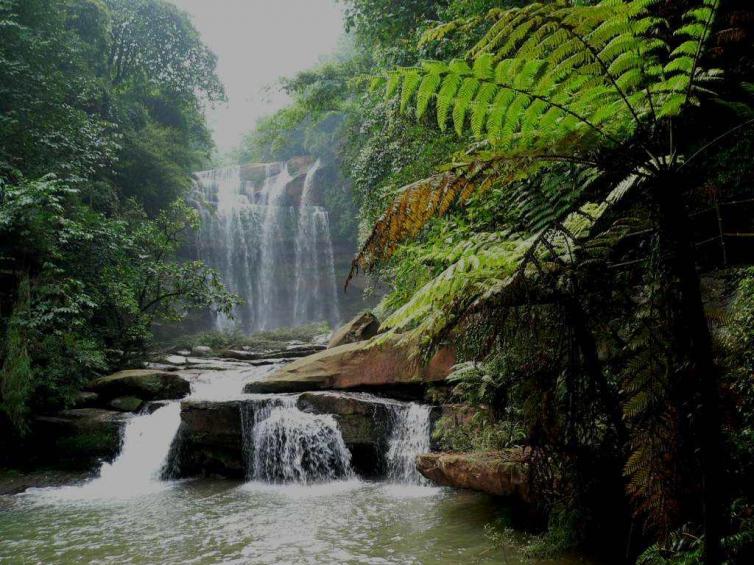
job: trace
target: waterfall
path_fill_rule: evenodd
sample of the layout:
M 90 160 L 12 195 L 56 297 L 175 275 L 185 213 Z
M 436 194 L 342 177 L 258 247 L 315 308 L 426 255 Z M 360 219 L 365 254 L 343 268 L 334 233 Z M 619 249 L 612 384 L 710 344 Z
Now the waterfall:
M 160 482 L 163 468 L 167 466 L 171 444 L 180 424 L 180 402 L 171 402 L 151 413 L 138 414 L 129 419 L 122 432 L 122 444 L 120 453 L 112 463 L 102 463 L 98 477 L 80 486 L 73 486 L 49 489 L 47 494 L 55 498 L 68 499 L 92 499 L 129 497 L 152 493 L 163 489 L 165 484 Z
M 230 167 L 196 173 L 195 200 L 203 218 L 195 242 L 196 256 L 219 271 L 226 286 L 246 301 L 234 311 L 235 322 L 220 314 L 215 315 L 215 327 L 220 330 L 231 329 L 236 323 L 245 333 L 326 320 L 334 325 L 339 322 L 338 298 L 335 277 L 333 248 L 327 211 L 314 203 L 314 178 L 321 165 L 318 160 L 304 172 L 292 175 L 286 163 L 273 163 L 251 167 L 257 174 L 245 173 L 243 167 Z
M 417 471 L 415 461 L 417 454 L 430 452 L 430 417 L 431 407 L 414 403 L 407 404 L 390 404 L 392 427 L 388 443 L 388 450 L 386 455 L 388 480 L 406 484 L 428 484 L 427 480 Z
M 242 410 L 242 421 L 248 478 L 271 483 L 288 483 L 293 482 L 307 484 L 349 478 L 353 476 L 350 463 L 351 455 L 346 447 L 335 419 L 330 415 L 317 415 L 300 411 L 296 405 L 297 397 L 277 397 L 249 401 Z
M 335 325 L 339 319 L 334 267 L 334 258 L 327 211 L 323 207 L 312 205 L 312 190 L 315 176 L 321 165 L 318 159 L 306 174 L 298 214 L 298 224 L 295 242 L 295 294 L 293 315 L 295 323 L 302 324 L 309 320 L 326 320 Z

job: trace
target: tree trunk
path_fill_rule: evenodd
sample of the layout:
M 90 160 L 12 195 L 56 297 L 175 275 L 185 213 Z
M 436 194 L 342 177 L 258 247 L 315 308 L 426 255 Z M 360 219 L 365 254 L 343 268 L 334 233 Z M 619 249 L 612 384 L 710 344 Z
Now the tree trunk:
M 672 177 L 655 185 L 654 195 L 658 206 L 661 249 L 677 293 L 674 324 L 675 345 L 691 365 L 685 373 L 694 392 L 692 405 L 699 407 L 695 415 L 695 433 L 702 460 L 704 520 L 704 562 L 709 565 L 718 564 L 722 561 L 721 542 L 723 527 L 723 501 L 722 474 L 723 460 L 720 406 L 719 376 L 714 362 L 711 338 L 704 310 L 700 286 L 700 279 L 696 269 L 695 249 L 689 216 L 684 204 L 681 188 L 684 184 L 680 178 Z

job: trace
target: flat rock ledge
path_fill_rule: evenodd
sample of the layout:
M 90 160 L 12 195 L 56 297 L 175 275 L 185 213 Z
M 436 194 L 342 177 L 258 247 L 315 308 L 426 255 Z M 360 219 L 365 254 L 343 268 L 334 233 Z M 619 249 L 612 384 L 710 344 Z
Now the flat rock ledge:
M 88 385 L 87 390 L 95 393 L 103 400 L 111 400 L 118 397 L 134 397 L 145 401 L 178 399 L 190 394 L 190 383 L 176 373 L 149 369 L 134 369 L 121 371 L 108 376 L 99 378 L 93 381 Z
M 528 488 L 528 471 L 522 448 L 491 452 L 449 453 L 431 453 L 418 455 L 416 461 L 418 471 L 424 476 L 439 485 L 470 489 L 492 495 L 510 497 L 525 502 L 529 501 Z
M 438 351 L 426 365 L 422 366 L 412 360 L 409 349 L 398 344 L 398 337 L 394 337 L 377 344 L 374 339 L 337 346 L 297 360 L 273 372 L 262 380 L 249 383 L 244 388 L 245 393 L 280 393 L 325 390 L 375 390 L 415 386 L 444 381 L 456 360 L 453 349 L 445 348 Z

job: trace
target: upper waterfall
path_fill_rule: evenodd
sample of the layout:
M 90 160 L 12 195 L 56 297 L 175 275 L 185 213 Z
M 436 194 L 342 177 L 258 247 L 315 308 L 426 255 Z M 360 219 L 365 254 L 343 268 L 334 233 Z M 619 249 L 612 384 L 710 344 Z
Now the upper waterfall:
M 333 247 L 327 210 L 318 204 L 313 196 L 316 175 L 322 165 L 317 161 L 311 165 L 292 171 L 286 162 L 215 169 L 198 173 L 195 194 L 202 216 L 202 223 L 196 237 L 195 246 L 197 257 L 219 271 L 227 287 L 242 297 L 245 303 L 235 309 L 233 322 L 220 314 L 215 317 L 216 329 L 229 329 L 236 323 L 243 331 L 250 332 L 323 321 L 336 325 L 340 317 L 335 278 Z

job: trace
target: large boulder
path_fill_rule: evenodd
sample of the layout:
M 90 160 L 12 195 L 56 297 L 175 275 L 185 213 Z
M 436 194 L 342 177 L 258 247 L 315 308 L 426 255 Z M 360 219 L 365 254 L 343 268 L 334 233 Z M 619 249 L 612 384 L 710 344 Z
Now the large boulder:
M 332 348 L 342 345 L 367 340 L 378 334 L 380 326 L 379 321 L 372 312 L 366 311 L 359 314 L 334 332 L 328 343 L 328 347 Z
M 181 425 L 169 457 L 172 467 L 168 472 L 171 478 L 211 475 L 240 478 L 245 475 L 247 454 L 244 450 L 244 434 L 247 442 L 253 432 L 254 415 L 256 411 L 267 406 L 268 398 L 260 397 L 240 400 L 216 401 L 202 401 L 186 400 L 181 403 Z M 361 476 L 372 477 L 381 475 L 384 471 L 384 455 L 387 451 L 392 422 L 390 407 L 394 402 L 363 394 L 322 392 L 302 393 L 296 400 L 297 407 L 302 411 L 315 414 L 330 414 L 337 422 L 345 443 L 352 455 L 352 466 Z
M 297 405 L 301 411 L 317 414 L 331 414 L 336 421 L 344 441 L 352 456 L 352 466 L 362 477 L 375 477 L 383 474 L 385 470 L 384 455 L 387 451 L 392 422 L 390 407 L 391 401 L 385 400 L 359 393 L 307 392 L 298 396 Z
M 509 449 L 504 451 L 477 453 L 432 453 L 418 455 L 416 460 L 417 468 L 421 474 L 439 485 L 470 489 L 498 496 L 508 496 L 524 502 L 528 500 L 528 471 L 523 449 Z
M 190 393 L 190 385 L 188 381 L 175 373 L 150 369 L 138 369 L 134 370 L 124 370 L 108 376 L 97 379 L 89 384 L 88 390 L 96 393 L 103 399 L 109 400 L 119 397 L 135 397 L 145 401 L 152 400 L 166 400 L 182 398 Z
M 121 441 L 121 431 L 126 419 L 124 415 L 117 411 L 93 408 L 79 408 L 62 411 L 53 415 L 36 417 L 32 424 L 32 437 L 35 449 L 41 459 L 66 466 L 80 468 L 91 467 L 101 460 L 112 460 L 119 452 Z
M 245 458 L 243 452 L 243 441 L 241 411 L 242 401 L 196 401 L 186 400 L 181 403 L 181 423 L 169 457 L 171 467 L 166 473 L 172 478 L 213 475 L 235 478 L 243 478 L 245 474 Z
M 383 338 L 385 342 L 375 343 L 375 339 L 334 347 L 295 361 L 271 373 L 261 380 L 248 383 L 243 390 L 248 393 L 280 393 L 335 389 L 346 390 L 389 390 L 393 393 L 411 387 L 422 387 L 428 383 L 444 381 L 455 362 L 454 349 L 444 348 L 437 352 L 426 365 L 419 364 L 408 348 L 398 344 L 398 336 L 388 338 Z

